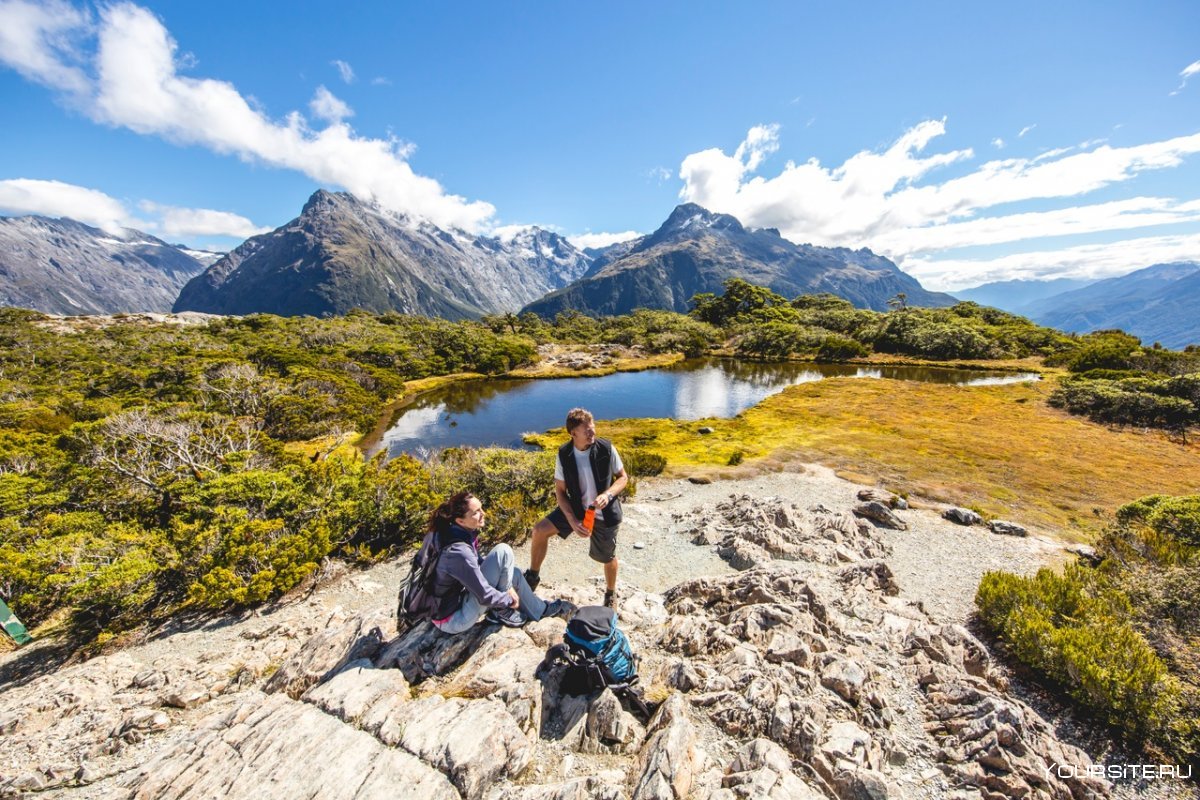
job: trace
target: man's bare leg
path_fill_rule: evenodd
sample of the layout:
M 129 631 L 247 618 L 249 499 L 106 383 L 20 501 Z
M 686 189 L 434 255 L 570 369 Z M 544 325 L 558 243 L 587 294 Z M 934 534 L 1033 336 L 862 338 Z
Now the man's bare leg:
M 558 533 L 556 527 L 547 519 L 543 518 L 532 528 L 531 537 L 530 570 L 535 573 L 539 572 L 542 564 L 547 554 L 549 539 Z
M 616 586 L 618 570 L 618 560 L 615 556 L 611 561 L 607 562 L 603 565 L 607 591 L 611 591 L 615 590 Z

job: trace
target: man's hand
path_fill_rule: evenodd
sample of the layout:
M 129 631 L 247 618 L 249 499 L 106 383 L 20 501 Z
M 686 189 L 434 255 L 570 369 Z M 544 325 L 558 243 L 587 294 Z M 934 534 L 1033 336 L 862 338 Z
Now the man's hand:
M 608 493 L 600 493 L 594 501 L 594 504 L 597 510 L 601 510 L 611 503 L 611 499 L 612 499 Z
M 575 519 L 570 520 L 571 526 L 575 533 L 583 538 L 587 538 L 591 536 L 592 532 L 586 529 L 583 525 L 582 521 Z
M 511 608 L 514 609 L 518 609 L 520 604 L 519 596 L 515 588 L 510 587 L 507 591 L 513 602 Z

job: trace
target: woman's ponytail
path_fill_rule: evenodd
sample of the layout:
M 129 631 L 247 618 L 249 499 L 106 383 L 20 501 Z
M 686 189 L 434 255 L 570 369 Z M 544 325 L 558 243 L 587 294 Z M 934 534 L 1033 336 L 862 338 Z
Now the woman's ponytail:
M 429 518 L 427 527 L 429 532 L 434 532 L 442 534 L 448 531 L 455 519 L 465 517 L 468 512 L 470 501 L 475 497 L 470 491 L 461 491 L 451 496 L 434 510 Z

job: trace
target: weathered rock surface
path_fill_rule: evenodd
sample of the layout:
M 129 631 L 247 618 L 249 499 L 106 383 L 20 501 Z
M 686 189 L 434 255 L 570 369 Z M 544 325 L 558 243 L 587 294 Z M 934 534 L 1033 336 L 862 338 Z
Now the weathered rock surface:
M 770 562 L 775 559 L 830 564 L 845 563 L 884 556 L 890 551 L 887 545 L 870 533 L 870 525 L 857 519 L 847 511 L 835 512 L 820 505 L 804 510 L 775 498 L 753 498 L 747 495 L 734 495 L 728 501 L 719 503 L 701 515 L 703 522 L 691 530 L 694 543 L 716 545 L 718 554 L 736 569 L 747 569 Z
M 1028 535 L 1027 529 L 1015 523 L 999 520 L 993 520 L 988 523 L 989 529 L 994 533 L 998 534 L 1024 537 Z
M 976 512 L 969 509 L 958 507 L 953 507 L 945 510 L 941 513 L 943 518 L 962 525 L 977 525 L 983 523 L 983 518 Z
M 235 710 L 206 720 L 195 736 L 121 781 L 132 797 L 143 800 L 181 796 L 289 800 L 300 795 L 327 798 L 394 798 L 400 785 L 408 796 L 452 800 L 460 796 L 444 775 L 412 755 L 387 746 L 367 734 L 342 724 L 334 717 L 282 695 L 258 696 L 241 703 Z
M 426 623 L 398 632 L 386 611 L 326 615 L 299 626 L 252 619 L 223 631 L 219 653 L 197 657 L 179 652 L 145 661 L 131 651 L 95 659 L 7 689 L 0 696 L 0 728 L 9 758 L 0 765 L 0 797 L 35 791 L 66 798 L 85 785 L 88 797 L 135 798 L 199 797 L 468 798 L 472 800 L 675 800 L 1037 797 L 1078 800 L 1107 795 L 1103 782 L 1059 779 L 1048 770 L 1056 763 L 1087 769 L 1088 755 L 1063 743 L 1035 711 L 1010 695 L 985 646 L 960 625 L 937 625 L 914 603 L 904 599 L 886 561 L 888 531 L 855 518 L 849 509 L 797 508 L 777 500 L 740 497 L 716 505 L 692 535 L 755 556 L 754 565 L 727 575 L 686 580 L 659 596 L 630 590 L 622 598 L 621 621 L 640 659 L 640 686 L 658 708 L 648 722 L 611 691 L 576 698 L 561 693 L 562 666 L 540 667 L 547 647 L 562 640 L 563 622 L 551 618 L 518 630 L 483 624 L 460 636 L 446 636 Z
M 854 509 L 854 515 L 868 519 L 883 527 L 899 530 L 907 530 L 908 525 L 894 513 L 888 505 L 877 501 L 868 501 L 857 505 Z

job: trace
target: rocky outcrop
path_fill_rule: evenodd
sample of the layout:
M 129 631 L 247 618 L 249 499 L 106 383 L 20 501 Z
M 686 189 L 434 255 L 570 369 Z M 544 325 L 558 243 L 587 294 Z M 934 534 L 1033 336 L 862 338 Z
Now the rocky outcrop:
M 718 554 L 736 569 L 747 569 L 776 560 L 801 561 L 832 565 L 882 557 L 891 551 L 886 544 L 870 533 L 870 525 L 846 511 L 833 511 L 820 505 L 804 510 L 775 498 L 753 498 L 747 495 L 735 495 L 699 514 L 702 522 L 689 531 L 695 544 L 716 546 Z
M 973 510 L 959 507 L 953 507 L 945 510 L 941 513 L 943 518 L 961 525 L 969 526 L 981 524 L 983 520 L 982 516 Z
M 387 612 L 330 615 L 293 626 L 252 617 L 224 631 L 220 647 L 201 657 L 167 648 L 148 661 L 128 652 L 96 659 L 8 689 L 0 697 L 0 728 L 9 758 L 0 769 L 0 796 L 88 785 L 88 796 L 120 798 L 214 797 L 465 798 L 472 800 L 696 800 L 927 797 L 1045 797 L 1068 800 L 1105 796 L 1109 787 L 1098 781 L 1056 778 L 1052 765 L 1070 764 L 1083 774 L 1091 760 L 1061 740 L 1033 709 L 1013 697 L 983 644 L 961 626 L 935 624 L 918 605 L 904 599 L 886 561 L 888 531 L 856 519 L 849 510 L 799 509 L 774 499 L 733 498 L 717 505 L 691 535 L 737 551 L 740 537 L 756 546 L 754 565 L 724 576 L 689 579 L 658 596 L 630 590 L 622 599 L 621 621 L 639 657 L 640 686 L 655 712 L 647 721 L 611 690 L 579 698 L 562 693 L 563 666 L 541 665 L 547 647 L 561 641 L 564 622 L 550 618 L 518 630 L 483 624 L 459 636 L 445 636 L 427 623 L 397 630 Z

